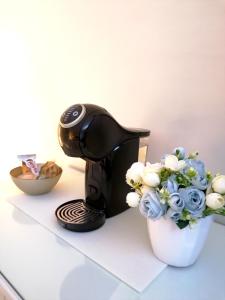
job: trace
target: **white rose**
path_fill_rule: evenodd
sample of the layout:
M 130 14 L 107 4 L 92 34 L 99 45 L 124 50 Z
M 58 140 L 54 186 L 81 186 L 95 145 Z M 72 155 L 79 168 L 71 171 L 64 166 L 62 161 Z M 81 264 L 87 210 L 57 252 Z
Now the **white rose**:
M 131 180 L 132 180 L 136 183 L 141 181 L 144 168 L 144 164 L 139 162 L 135 162 L 137 163 L 133 163 L 130 169 L 127 170 L 126 176 L 126 180 L 129 185 Z
M 161 163 L 156 163 L 152 164 L 148 162 L 147 161 L 146 166 L 144 169 L 144 173 L 145 171 L 147 172 L 160 173 L 161 170 L 163 166 L 162 167 Z
M 225 194 L 225 175 L 218 175 L 220 176 L 216 176 L 212 181 L 212 188 L 214 192 L 221 194 Z
M 186 164 L 184 160 L 178 160 L 178 158 L 174 155 L 167 155 L 165 159 L 165 163 L 164 163 L 166 168 L 171 169 L 173 171 L 178 171 L 182 169 L 186 166 Z
M 131 207 L 137 207 L 139 204 L 140 200 L 140 196 L 135 192 L 129 192 L 126 197 L 126 200 L 127 204 Z
M 144 165 L 142 162 L 136 162 L 132 164 L 131 169 L 135 169 L 137 171 L 142 172 L 145 166 Z
M 224 197 L 217 193 L 211 193 L 206 196 L 206 205 L 211 208 L 216 210 L 217 209 L 218 209 L 224 206 L 225 205 L 225 201 Z
M 159 185 L 160 181 L 159 175 L 156 173 L 151 172 L 149 173 L 144 173 L 143 178 L 143 180 L 144 184 L 145 184 L 150 187 L 157 187 Z

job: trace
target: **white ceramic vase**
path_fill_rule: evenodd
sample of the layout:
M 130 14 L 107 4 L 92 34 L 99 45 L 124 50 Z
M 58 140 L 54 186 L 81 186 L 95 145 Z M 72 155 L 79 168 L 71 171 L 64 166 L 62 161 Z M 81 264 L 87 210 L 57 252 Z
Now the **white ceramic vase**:
M 196 225 L 193 225 L 191 229 L 190 226 L 181 229 L 170 219 L 162 217 L 158 220 L 147 219 L 148 231 L 152 247 L 153 252 L 157 258 L 169 265 L 179 267 L 184 267 L 189 266 L 194 263 L 197 259 L 204 245 L 207 238 L 210 226 L 212 222 L 212 216 L 211 216 L 200 219 Z

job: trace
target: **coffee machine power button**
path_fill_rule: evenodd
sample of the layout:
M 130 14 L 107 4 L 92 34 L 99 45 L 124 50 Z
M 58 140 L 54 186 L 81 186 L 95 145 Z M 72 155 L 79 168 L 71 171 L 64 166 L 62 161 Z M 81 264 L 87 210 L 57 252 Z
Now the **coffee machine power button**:
M 70 128 L 78 124 L 83 118 L 86 112 L 85 106 L 81 104 L 77 104 L 70 107 L 65 111 L 61 117 L 60 121 L 60 125 L 64 128 Z

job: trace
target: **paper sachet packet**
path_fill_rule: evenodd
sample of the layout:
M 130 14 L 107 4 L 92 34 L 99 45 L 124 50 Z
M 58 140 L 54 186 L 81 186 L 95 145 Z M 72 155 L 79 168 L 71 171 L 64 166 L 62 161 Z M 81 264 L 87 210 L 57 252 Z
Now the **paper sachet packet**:
M 23 178 L 31 179 L 35 179 L 38 178 L 40 172 L 40 168 L 35 161 L 36 157 L 36 154 L 26 154 L 22 155 L 17 155 L 17 158 L 22 161 L 22 172 Z

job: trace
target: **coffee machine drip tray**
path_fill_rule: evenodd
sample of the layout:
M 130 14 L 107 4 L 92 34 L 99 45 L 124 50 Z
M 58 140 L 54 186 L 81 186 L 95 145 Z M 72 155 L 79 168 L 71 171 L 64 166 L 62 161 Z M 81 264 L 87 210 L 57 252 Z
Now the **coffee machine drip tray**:
M 102 210 L 97 210 L 90 206 L 81 199 L 77 199 L 64 203 L 57 208 L 55 213 L 59 223 L 65 228 L 72 231 L 81 232 L 85 232 L 94 230 L 102 226 L 105 222 L 105 214 Z

